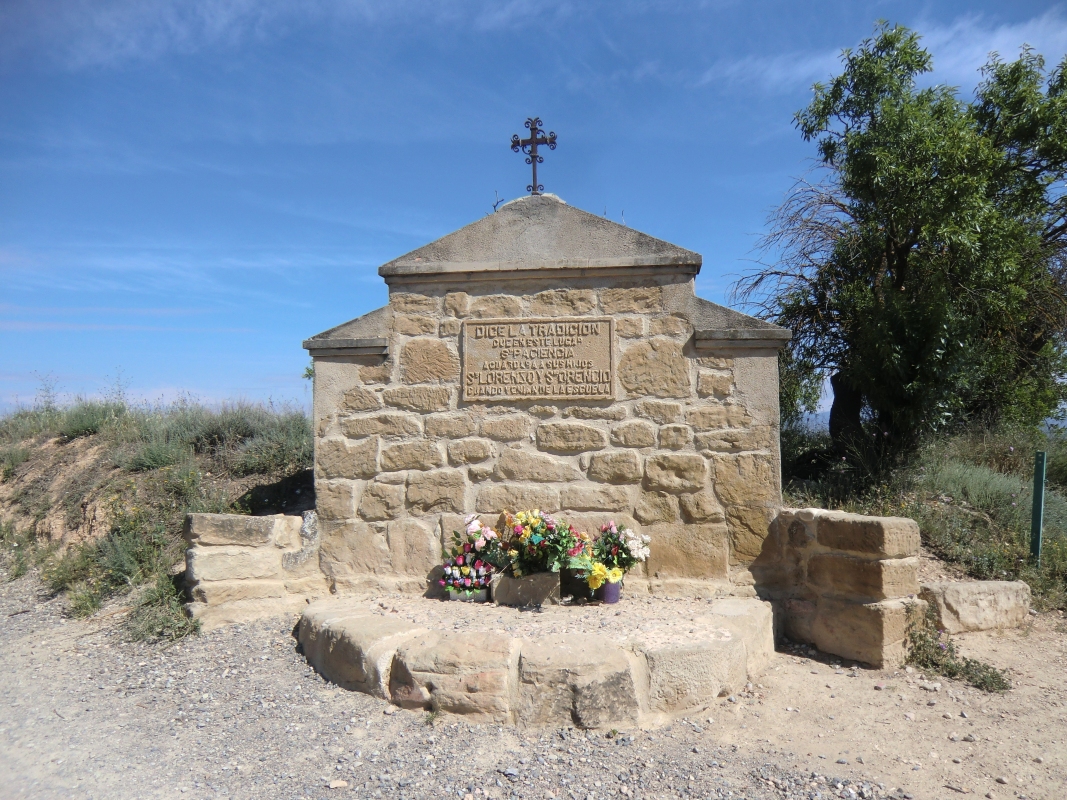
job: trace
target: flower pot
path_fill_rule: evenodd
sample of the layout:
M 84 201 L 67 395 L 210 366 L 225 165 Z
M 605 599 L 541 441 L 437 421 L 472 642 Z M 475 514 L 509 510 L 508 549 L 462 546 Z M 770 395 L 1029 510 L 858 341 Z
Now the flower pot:
M 615 583 L 606 582 L 594 591 L 594 598 L 606 604 L 613 604 L 619 602 L 622 585 L 622 581 Z
M 498 605 L 525 607 L 560 603 L 560 573 L 547 572 L 549 573 L 535 573 L 518 579 L 501 573 L 493 576 L 492 593 L 494 602 Z
M 560 591 L 561 597 L 572 597 L 576 599 L 592 599 L 593 593 L 582 573 L 578 570 L 567 568 L 563 568 L 560 572 L 560 579 L 561 587 Z
M 459 590 L 449 589 L 448 592 L 449 599 L 453 601 L 483 603 L 488 601 L 488 589 L 472 590 Z

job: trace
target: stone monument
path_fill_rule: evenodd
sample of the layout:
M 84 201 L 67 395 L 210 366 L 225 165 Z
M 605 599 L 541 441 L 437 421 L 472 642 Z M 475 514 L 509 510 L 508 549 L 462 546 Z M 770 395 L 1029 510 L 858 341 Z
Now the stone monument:
M 702 256 L 569 205 L 553 195 L 534 194 L 505 204 L 492 214 L 379 268 L 389 288 L 389 304 L 304 341 L 314 361 L 315 480 L 321 540 L 320 564 L 334 594 L 370 590 L 426 590 L 443 545 L 466 515 L 540 508 L 588 530 L 612 518 L 653 536 L 647 569 L 627 577 L 627 590 L 702 597 L 725 593 L 733 573 L 752 583 L 745 566 L 760 554 L 770 523 L 781 505 L 777 357 L 790 331 L 696 297 L 694 284 Z

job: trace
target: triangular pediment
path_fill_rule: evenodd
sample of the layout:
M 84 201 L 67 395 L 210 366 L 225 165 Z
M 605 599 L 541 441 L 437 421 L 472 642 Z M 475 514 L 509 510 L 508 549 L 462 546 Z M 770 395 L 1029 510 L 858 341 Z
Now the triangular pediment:
M 699 254 L 571 206 L 553 195 L 535 195 L 521 198 L 501 206 L 496 212 L 382 266 L 378 271 L 383 277 L 451 272 L 510 271 L 562 268 L 653 267 L 688 267 L 690 272 L 698 272 L 702 260 Z

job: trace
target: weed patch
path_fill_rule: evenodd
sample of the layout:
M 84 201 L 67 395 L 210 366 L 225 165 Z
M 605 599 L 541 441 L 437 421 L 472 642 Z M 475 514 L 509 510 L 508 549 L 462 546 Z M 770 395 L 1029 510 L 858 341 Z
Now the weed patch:
M 28 448 L 22 446 L 14 445 L 0 448 L 0 482 L 8 482 L 14 475 L 16 469 L 30 458 L 30 452 Z
M 1012 686 L 1007 674 L 986 663 L 959 656 L 954 645 L 943 632 L 938 629 L 936 612 L 929 606 L 923 614 L 913 611 L 908 630 L 908 662 L 927 671 L 952 679 L 962 680 L 979 689 L 988 692 L 1002 692 L 1010 690 Z
M 114 422 L 125 414 L 126 408 L 123 403 L 108 402 L 82 401 L 75 404 L 63 412 L 58 425 L 58 433 L 66 439 L 70 440 L 99 433 L 110 423 Z

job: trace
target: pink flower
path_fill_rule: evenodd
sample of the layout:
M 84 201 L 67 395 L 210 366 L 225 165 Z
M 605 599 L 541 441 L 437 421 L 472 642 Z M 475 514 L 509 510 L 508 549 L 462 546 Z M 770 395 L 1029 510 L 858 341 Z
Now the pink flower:
M 476 550 L 482 550 L 486 545 L 486 538 L 480 538 L 475 541 L 474 545 Z
M 523 529 L 521 525 L 515 525 L 514 528 L 514 533 L 517 535 L 521 534 Z
M 468 542 L 463 544 L 463 549 L 465 553 L 469 553 L 471 550 L 472 545 Z
M 463 556 L 457 556 L 455 560 L 457 565 L 460 566 L 464 565 L 465 561 Z
M 444 579 L 442 579 L 438 581 L 441 586 L 446 586 L 447 584 L 447 583 Z
M 479 559 L 476 559 L 473 565 L 476 569 L 480 569 L 484 566 L 484 562 Z
M 463 581 L 464 586 L 469 587 L 471 586 L 471 579 L 466 577 Z

